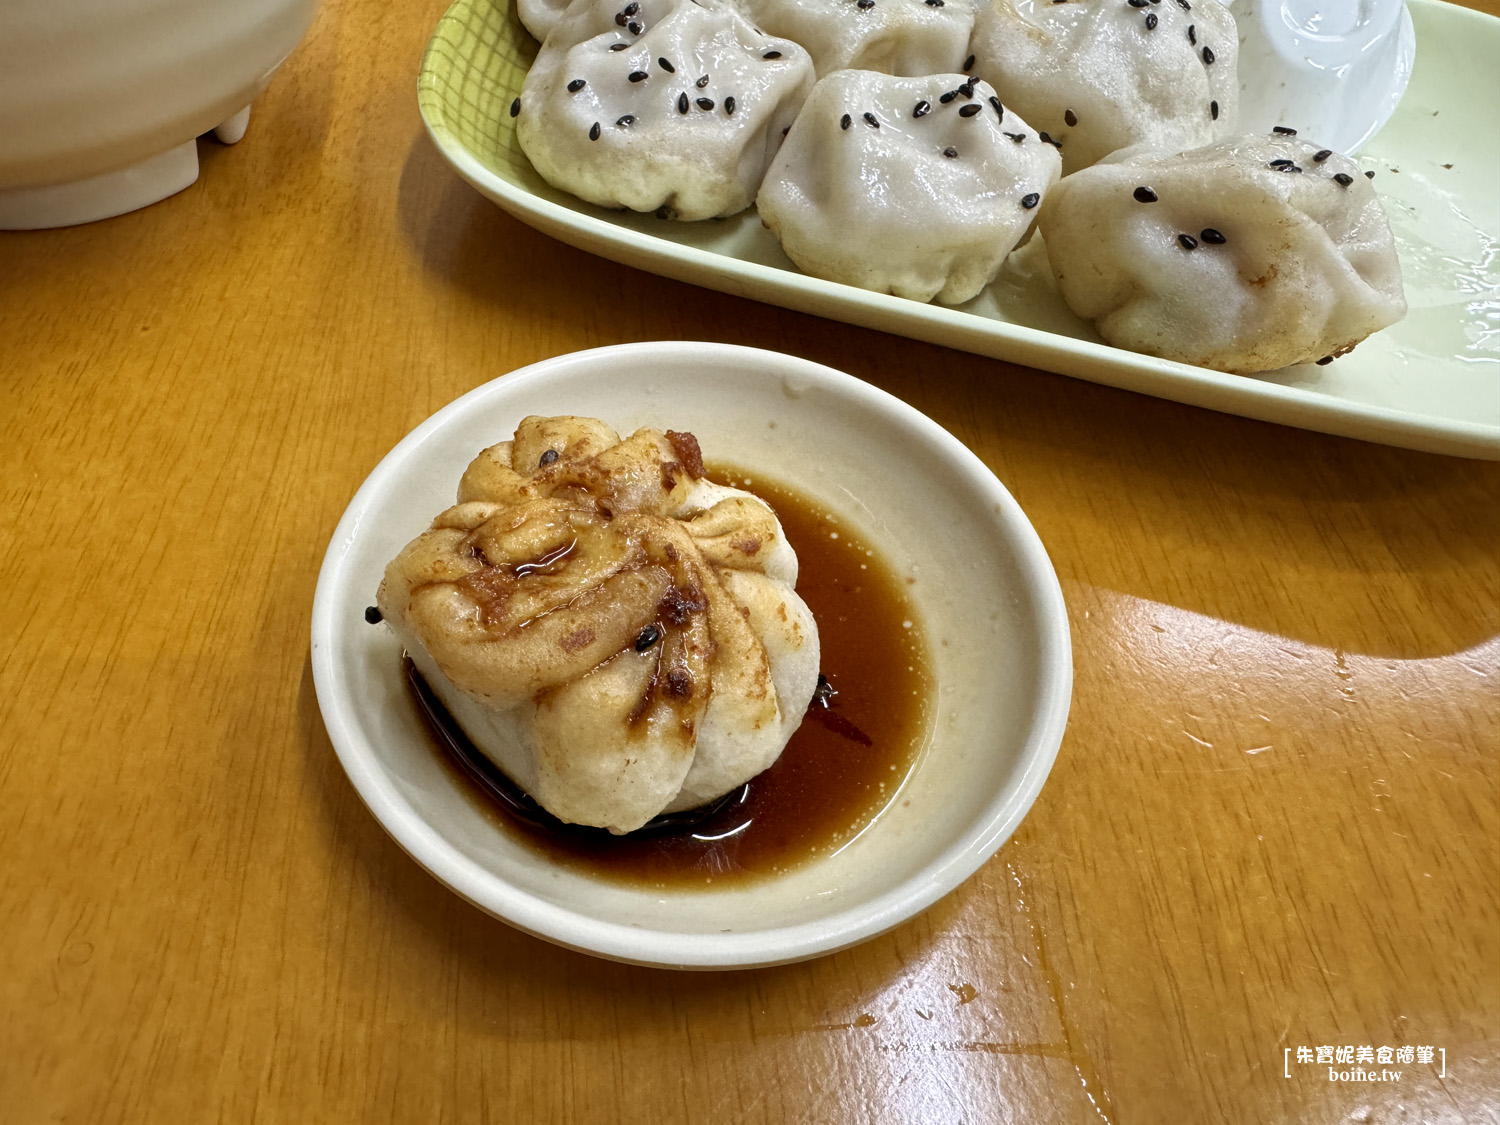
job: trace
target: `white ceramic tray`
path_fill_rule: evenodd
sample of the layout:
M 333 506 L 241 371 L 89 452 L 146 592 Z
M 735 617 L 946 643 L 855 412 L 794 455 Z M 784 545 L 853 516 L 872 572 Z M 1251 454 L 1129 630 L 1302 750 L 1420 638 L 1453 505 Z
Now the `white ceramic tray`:
M 1361 154 L 1393 221 L 1411 308 L 1407 318 L 1328 367 L 1304 365 L 1249 379 L 1114 349 L 1062 305 L 1037 244 L 1012 256 L 1000 278 L 975 300 L 957 309 L 926 305 L 808 277 L 793 267 L 752 209 L 727 221 L 680 223 L 597 208 L 554 190 L 538 177 L 518 148 L 508 110 L 537 47 L 510 11 L 510 0 L 458 0 L 439 23 L 424 59 L 419 85 L 419 107 L 436 146 L 466 180 L 516 217 L 553 237 L 617 261 L 681 280 L 856 324 L 1228 413 L 1415 449 L 1500 460 L 1500 110 L 1493 96 L 1495 59 L 1500 56 L 1500 20 L 1434 0 L 1409 0 L 1418 43 L 1412 82 L 1398 112 Z

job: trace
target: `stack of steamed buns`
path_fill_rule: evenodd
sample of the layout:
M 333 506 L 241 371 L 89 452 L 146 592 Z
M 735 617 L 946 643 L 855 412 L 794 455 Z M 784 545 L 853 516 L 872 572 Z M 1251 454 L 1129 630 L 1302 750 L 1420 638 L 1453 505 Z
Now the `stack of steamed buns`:
M 992 282 L 1007 256 L 1039 229 L 1062 298 L 1112 345 L 1240 375 L 1334 358 L 1405 315 L 1405 303 L 1391 230 L 1368 179 L 1348 158 L 1282 129 L 1269 136 L 1238 135 L 1237 30 L 1221 0 L 627 0 L 518 0 L 521 20 L 543 45 L 512 108 L 522 148 L 544 180 L 591 203 L 687 221 L 730 216 L 754 204 L 790 259 L 809 275 L 917 300 L 961 304 Z

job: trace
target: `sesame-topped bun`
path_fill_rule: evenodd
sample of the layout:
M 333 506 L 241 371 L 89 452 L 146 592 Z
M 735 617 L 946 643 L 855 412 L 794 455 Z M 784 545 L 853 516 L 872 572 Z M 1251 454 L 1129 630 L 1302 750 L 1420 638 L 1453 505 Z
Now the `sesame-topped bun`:
M 697 808 L 727 793 L 773 764 L 801 721 L 818 679 L 819 641 L 812 615 L 794 590 L 798 562 L 772 509 L 751 494 L 706 481 L 699 446 L 691 434 L 642 430 L 623 440 L 601 421 L 572 417 L 523 419 L 513 439 L 480 452 L 463 475 L 455 504 L 390 562 L 378 593 L 377 607 L 431 687 L 475 745 L 545 809 L 563 821 L 628 833 L 662 813 Z
M 819 81 L 770 170 L 757 201 L 762 220 L 778 235 L 788 256 L 808 274 L 917 300 L 958 304 L 973 297 L 994 278 L 1007 254 L 1029 233 L 1040 201 L 1059 176 L 1060 157 L 985 83 L 958 73 L 903 79 L 869 71 L 838 71 Z
M 814 81 L 811 60 L 801 46 L 757 31 L 725 0 L 575 0 L 552 28 L 529 73 L 515 107 L 519 142 L 536 169 L 550 184 L 592 203 L 690 220 L 732 215 L 751 205 L 766 168 Z
M 808 50 L 820 77 L 841 69 L 864 69 L 905 76 L 924 76 L 963 69 L 975 18 L 974 0 L 744 0 L 744 7 L 757 26 L 801 44 Z
M 1064 174 L 1079 170 L 1120 149 L 1143 144 L 1172 152 L 1203 145 L 1234 134 L 1238 107 L 1238 31 L 1228 7 L 1216 0 L 983 0 L 970 47 L 976 59 L 971 71 L 992 83 L 1004 102 L 1061 145 Z
M 1093 320 L 1104 339 L 1123 348 L 1244 375 L 1343 355 L 1368 335 L 1401 319 L 1407 309 L 1391 229 L 1370 182 L 1351 160 L 1283 131 L 1275 135 L 1245 137 L 1173 155 L 1147 154 L 1113 158 L 1060 180 L 1041 209 L 1040 228 L 1062 296 L 1075 313 Z

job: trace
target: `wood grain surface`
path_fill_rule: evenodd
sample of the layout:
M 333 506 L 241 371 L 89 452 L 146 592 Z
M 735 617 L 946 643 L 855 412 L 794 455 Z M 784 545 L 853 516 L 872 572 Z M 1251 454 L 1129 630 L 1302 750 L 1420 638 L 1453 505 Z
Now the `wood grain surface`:
M 0 994 L 0 1118 L 13 1122 L 1162 1122 L 1479 1122 L 1500 1118 L 1500 465 L 1417 454 L 1218 415 L 767 307 L 629 270 L 536 235 L 464 186 L 425 139 L 414 104 L 416 65 L 443 4 L 330 0 L 233 149 L 202 139 L 199 183 L 149 210 L 75 229 L 0 236 Z M 313 694 L 307 645 L 313 584 L 331 532 L 359 482 L 403 433 L 467 389 L 531 361 L 591 345 L 679 336 L 769 347 L 843 368 L 922 409 L 974 449 L 1020 500 L 1052 555 L 1070 607 L 1077 673 L 1072 720 L 1052 777 L 1019 833 L 965 886 L 896 931 L 849 951 L 783 969 L 691 975 L 606 964 L 526 937 L 464 903 L 406 858 L 361 804 L 334 757 Z M 1336 1082 L 1296 1049 L 1433 1047 L 1385 1085 Z

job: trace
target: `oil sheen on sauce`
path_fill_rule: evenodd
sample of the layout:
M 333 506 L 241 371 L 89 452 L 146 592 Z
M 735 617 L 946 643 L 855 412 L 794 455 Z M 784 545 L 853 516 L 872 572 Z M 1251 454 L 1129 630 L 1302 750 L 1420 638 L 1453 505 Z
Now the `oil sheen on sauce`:
M 533 802 L 470 743 L 407 660 L 407 674 L 416 701 L 454 777 L 497 825 L 552 861 L 615 882 L 661 887 L 698 887 L 767 877 L 837 850 L 870 824 L 897 796 L 927 736 L 932 691 L 924 639 L 904 580 L 835 516 L 791 488 L 726 466 L 709 466 L 710 478 L 752 491 L 773 506 L 799 562 L 798 592 L 813 612 L 819 628 L 822 670 L 831 693 L 822 689 L 775 765 L 706 809 L 664 817 L 627 836 L 558 822 Z

